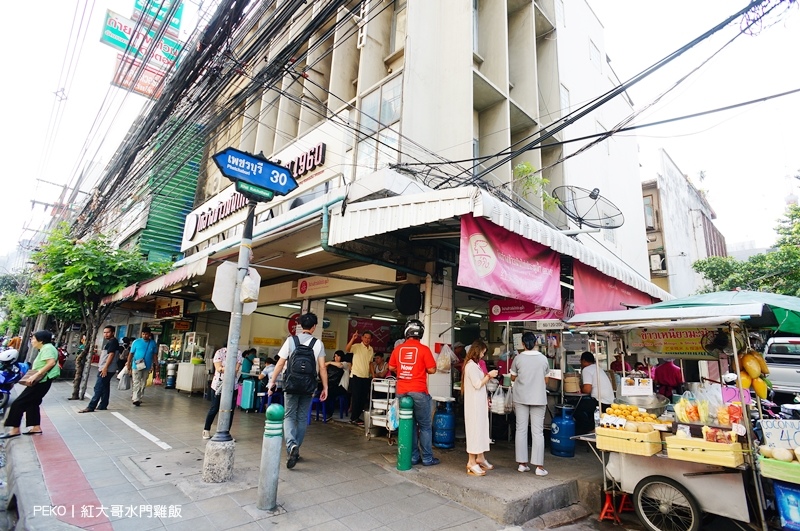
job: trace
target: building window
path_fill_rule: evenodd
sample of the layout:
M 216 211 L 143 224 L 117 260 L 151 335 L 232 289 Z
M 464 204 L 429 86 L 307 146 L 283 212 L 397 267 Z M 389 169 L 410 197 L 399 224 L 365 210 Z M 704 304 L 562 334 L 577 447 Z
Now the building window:
M 393 53 L 398 50 L 404 48 L 406 33 L 406 8 L 407 0 L 395 0 L 395 6 L 392 24 L 391 53 Z
M 560 99 L 561 115 L 564 116 L 570 113 L 570 93 L 568 89 L 562 84 L 560 86 Z
M 473 36 L 473 53 L 479 53 L 479 0 L 472 0 Z
M 594 42 L 590 40 L 589 42 L 590 48 L 590 61 L 595 67 L 598 71 L 602 71 L 602 70 L 600 49 L 596 46 Z
M 645 220 L 646 230 L 656 230 L 656 220 L 654 203 L 654 199 L 652 195 L 648 195 L 643 197 L 644 211 L 644 216 Z
M 399 153 L 399 136 L 398 132 L 402 99 L 402 76 L 396 76 L 381 87 L 363 97 L 361 103 L 361 125 L 360 130 L 361 138 L 357 144 L 356 167 L 356 177 L 359 178 L 389 164 L 397 162 Z
M 556 23 L 557 27 L 566 27 L 564 0 L 555 0 L 555 13 Z

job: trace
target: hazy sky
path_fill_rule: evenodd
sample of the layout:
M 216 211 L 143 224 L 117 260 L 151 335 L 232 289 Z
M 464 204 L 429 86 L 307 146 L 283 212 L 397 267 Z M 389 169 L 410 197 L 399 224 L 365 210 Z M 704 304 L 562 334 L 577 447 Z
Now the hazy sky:
M 94 161 L 94 175 L 105 166 L 145 99 L 109 87 L 117 52 L 99 42 L 105 9 L 130 17 L 134 0 L 100 0 L 88 16 L 88 29 L 75 65 L 73 82 L 66 86 L 59 132 L 48 158 L 44 161 L 48 123 L 64 66 L 76 1 L 40 0 L 34 4 L 13 1 L 5 7 L 0 35 L 6 77 L 0 87 L 0 116 L 5 126 L 2 131 L 4 221 L 0 236 L 0 249 L 14 249 L 21 237 L 23 224 L 37 229 L 45 218 L 45 207 L 30 205 L 33 198 L 52 203 L 62 188 L 35 179 L 68 184 L 79 171 L 81 161 Z M 638 131 L 643 157 L 659 147 L 664 147 L 684 173 L 694 177 L 702 170 L 708 178 L 697 186 L 708 191 L 710 202 L 718 215 L 717 224 L 730 243 L 755 239 L 760 246 L 773 242 L 775 220 L 783 214 L 785 196 L 800 182 L 785 178 L 800 169 L 797 125 L 800 121 L 800 94 L 709 117 Z M 800 49 L 800 9 L 795 6 L 779 23 L 755 36 L 743 36 L 656 108 L 647 110 L 635 123 L 668 118 L 800 88 L 800 71 L 795 57 Z M 590 4 L 606 28 L 605 51 L 619 77 L 625 80 L 706 30 L 736 10 L 745 1 L 715 0 L 590 0 Z M 715 38 L 629 92 L 638 109 L 710 54 L 722 40 Z M 86 143 L 93 124 L 99 123 L 101 133 Z M 565 0 L 567 18 L 570 4 L 581 0 Z M 100 113 L 103 99 L 109 112 Z M 191 17 L 189 5 L 183 20 Z M 730 39 L 732 31 L 722 33 Z

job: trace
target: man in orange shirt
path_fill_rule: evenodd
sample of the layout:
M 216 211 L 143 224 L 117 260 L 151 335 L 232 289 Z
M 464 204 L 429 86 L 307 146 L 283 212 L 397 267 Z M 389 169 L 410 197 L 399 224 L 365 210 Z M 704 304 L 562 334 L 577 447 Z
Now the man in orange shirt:
M 421 463 L 425 466 L 431 466 L 439 464 L 440 460 L 434 457 L 432 451 L 432 399 L 428 392 L 427 383 L 427 376 L 436 372 L 436 363 L 433 357 L 431 350 L 420 342 L 424 334 L 424 327 L 421 321 L 414 319 L 407 321 L 404 335 L 406 340 L 393 350 L 389 363 L 389 370 L 397 375 L 397 387 L 398 399 L 408 395 L 414 402 L 413 410 L 414 422 L 412 449 L 412 465 Z

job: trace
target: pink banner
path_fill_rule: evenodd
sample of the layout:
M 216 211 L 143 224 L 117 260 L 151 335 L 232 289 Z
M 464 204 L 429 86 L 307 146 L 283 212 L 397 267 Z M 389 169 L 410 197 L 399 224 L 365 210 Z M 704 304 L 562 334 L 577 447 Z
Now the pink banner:
M 627 305 L 649 305 L 655 301 L 650 296 L 620 281 L 606 275 L 576 260 L 573 265 L 575 314 L 588 312 L 625 310 Z
M 458 285 L 475 288 L 492 294 L 530 302 L 550 308 L 561 308 L 560 274 L 560 255 L 550 248 L 504 229 L 482 218 L 475 218 L 470 215 L 463 215 L 461 220 L 460 261 L 458 279 Z
M 494 299 L 488 302 L 489 316 L 489 322 L 510 321 L 527 321 L 538 320 L 563 319 L 563 311 L 535 305 L 536 304 L 511 299 L 501 300 Z
M 356 330 L 360 334 L 366 331 L 372 332 L 373 338 L 370 345 L 375 352 L 391 353 L 393 345 L 390 345 L 390 341 L 391 323 L 384 321 L 365 318 L 352 318 L 348 320 L 348 327 L 347 340 L 348 342 Z

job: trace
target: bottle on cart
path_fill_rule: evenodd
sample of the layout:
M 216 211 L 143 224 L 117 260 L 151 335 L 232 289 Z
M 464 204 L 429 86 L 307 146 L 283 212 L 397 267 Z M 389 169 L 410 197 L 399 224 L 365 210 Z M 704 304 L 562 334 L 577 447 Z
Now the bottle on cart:
M 595 408 L 594 417 L 594 421 L 595 427 L 599 427 L 600 425 L 600 416 L 601 418 L 600 411 L 600 406 L 599 406 Z

